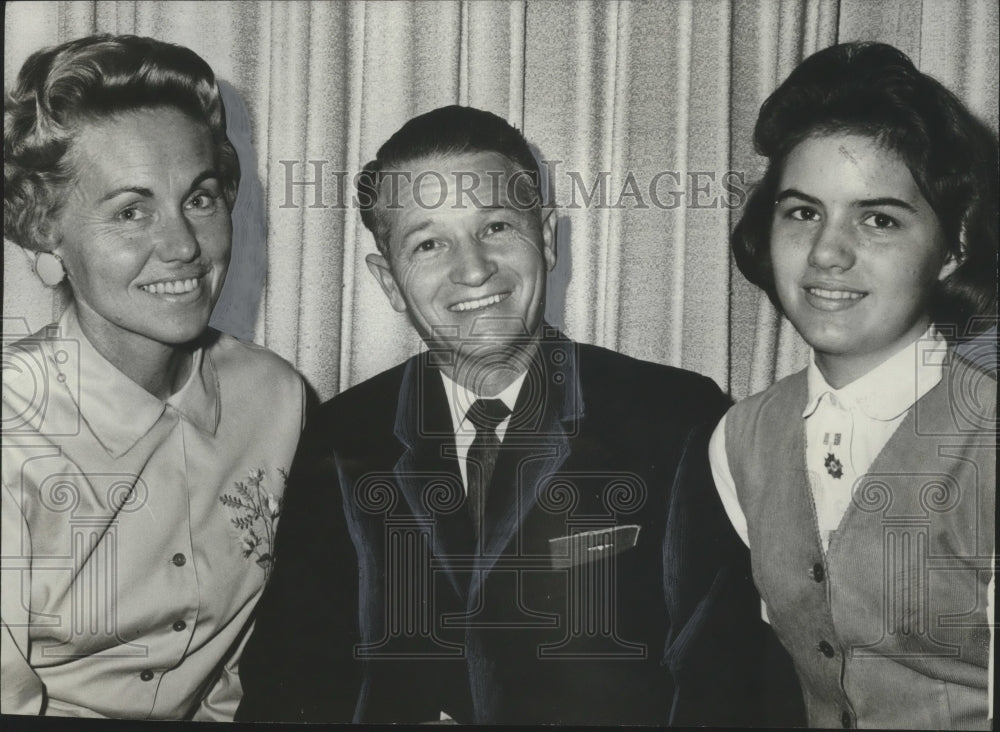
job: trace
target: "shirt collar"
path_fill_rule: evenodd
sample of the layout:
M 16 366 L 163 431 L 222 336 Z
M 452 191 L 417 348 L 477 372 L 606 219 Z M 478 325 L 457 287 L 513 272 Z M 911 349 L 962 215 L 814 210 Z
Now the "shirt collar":
M 181 388 L 164 402 L 148 392 L 129 378 L 101 355 L 86 337 L 80 325 L 75 306 L 69 305 L 59 322 L 61 337 L 78 346 L 68 350 L 72 355 L 61 363 L 56 359 L 55 365 L 82 417 L 109 454 L 117 458 L 133 447 L 154 425 L 169 405 L 195 426 L 213 435 L 219 420 L 219 406 L 217 374 L 210 358 L 201 347 L 194 352 L 189 377 Z
M 552 434 L 549 430 L 558 429 L 559 434 L 575 434 L 585 414 L 585 406 L 577 363 L 582 346 L 566 337 L 556 328 L 543 322 L 538 343 L 539 348 L 524 372 L 530 388 L 534 383 L 547 385 L 544 389 L 522 388 L 515 404 L 516 414 L 498 432 L 508 428 L 525 435 Z M 428 437 L 446 434 L 457 435 L 448 399 L 440 399 L 440 390 L 450 391 L 444 381 L 432 375 L 441 368 L 441 353 L 434 350 L 425 350 L 405 363 L 395 414 L 393 433 L 402 445 L 412 450 Z M 471 406 L 471 400 L 466 397 L 465 403 Z
M 804 419 L 814 413 L 823 397 L 829 394 L 831 400 L 847 408 L 854 406 L 870 418 L 885 421 L 893 420 L 908 410 L 940 381 L 947 354 L 946 340 L 931 325 L 920 337 L 864 375 L 839 390 L 830 386 L 816 364 L 814 351 L 807 369 L 808 399 L 802 415 Z
M 453 429 L 456 434 L 461 430 L 468 411 L 472 404 L 481 397 L 457 383 L 439 369 L 443 382 L 452 420 Z M 494 397 L 503 401 L 506 406 L 513 412 L 522 385 L 528 372 L 523 370 L 510 384 Z

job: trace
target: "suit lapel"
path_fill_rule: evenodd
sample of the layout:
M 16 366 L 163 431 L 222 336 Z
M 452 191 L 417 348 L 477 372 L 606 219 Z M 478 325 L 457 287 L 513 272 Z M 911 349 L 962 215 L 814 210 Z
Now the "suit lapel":
M 577 371 L 576 344 L 566 339 L 553 328 L 543 324 L 543 335 L 537 352 L 530 365 L 503 441 L 487 499 L 484 550 L 478 557 L 470 591 L 470 602 L 474 600 L 482 581 L 516 536 L 526 517 L 537 502 L 537 487 L 543 478 L 559 470 L 570 454 L 571 438 L 578 432 L 583 415 L 583 401 Z
M 543 478 L 559 470 L 571 452 L 571 438 L 577 434 L 585 411 L 578 373 L 577 345 L 549 326 L 543 324 L 543 334 L 530 365 L 502 445 L 487 500 L 483 552 L 476 551 L 471 524 L 464 509 L 464 489 L 455 453 L 453 426 L 440 374 L 428 361 L 428 352 L 408 361 L 401 383 L 394 432 L 403 449 L 394 469 L 397 484 L 415 518 L 431 530 L 435 559 L 457 592 L 473 602 L 483 579 L 512 541 L 537 501 L 537 487 Z M 474 554 L 477 571 L 472 573 L 472 588 L 468 588 L 455 569 Z
M 423 353 L 409 361 L 401 383 L 394 432 L 404 449 L 394 468 L 397 484 L 407 503 L 413 516 L 430 530 L 435 563 L 443 569 L 454 589 L 463 597 L 466 593 L 466 582 L 459 580 L 454 569 L 456 559 L 470 554 L 473 546 L 472 529 L 464 508 L 464 489 L 456 457 L 453 428 L 441 377 L 435 368 L 426 363 L 427 354 Z

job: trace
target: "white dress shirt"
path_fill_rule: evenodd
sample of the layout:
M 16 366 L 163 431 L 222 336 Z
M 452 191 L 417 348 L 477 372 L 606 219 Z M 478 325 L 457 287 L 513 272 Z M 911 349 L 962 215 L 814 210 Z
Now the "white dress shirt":
M 460 385 L 445 374 L 440 371 L 448 402 L 455 438 L 456 451 L 464 490 L 468 492 L 467 465 L 467 456 L 477 432 L 476 427 L 467 417 L 468 412 L 474 402 L 481 398 L 471 391 Z M 500 399 L 512 413 L 527 373 L 525 370 L 504 389 L 493 398 Z M 497 437 L 502 443 L 511 419 L 510 415 L 496 427 Z M 441 710 L 439 720 L 452 723 L 452 719 L 446 712 Z
M 468 491 L 467 468 L 467 455 L 476 435 L 476 429 L 472 421 L 467 418 L 468 411 L 474 402 L 482 398 L 454 381 L 442 372 L 440 372 L 447 396 L 452 422 L 459 465 L 464 489 Z M 512 413 L 521 388 L 527 374 L 526 370 L 518 376 L 504 389 L 493 398 L 500 399 Z M 502 443 L 511 419 L 509 416 L 496 427 L 497 437 Z

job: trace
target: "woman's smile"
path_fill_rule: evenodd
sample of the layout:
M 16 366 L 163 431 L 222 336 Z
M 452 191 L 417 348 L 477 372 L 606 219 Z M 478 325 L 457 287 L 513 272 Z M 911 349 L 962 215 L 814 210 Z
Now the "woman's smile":
M 174 108 L 140 110 L 84 125 L 69 152 L 77 173 L 58 221 L 63 235 L 55 251 L 63 259 L 78 308 L 82 327 L 101 352 L 113 362 L 149 352 L 150 343 L 170 348 L 195 340 L 205 329 L 224 281 L 230 255 L 231 225 L 208 129 Z

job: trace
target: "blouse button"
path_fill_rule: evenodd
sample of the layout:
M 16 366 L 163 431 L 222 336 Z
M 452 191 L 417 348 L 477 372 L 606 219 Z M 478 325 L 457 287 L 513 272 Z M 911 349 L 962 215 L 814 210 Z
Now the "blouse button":
M 182 620 L 177 620 L 179 621 L 174 622 L 172 626 L 173 630 L 177 632 L 180 632 L 186 629 L 186 622 Z
M 827 641 L 823 640 L 818 644 L 818 648 L 827 658 L 831 658 L 836 654 L 833 648 Z
M 822 563 L 815 563 L 810 573 L 815 582 L 820 583 L 824 581 L 825 575 L 824 569 Z
M 148 669 L 141 672 L 140 677 L 141 681 L 151 681 L 154 677 L 154 673 Z
M 187 560 L 183 553 L 177 553 L 172 557 L 172 561 L 174 565 L 180 567 L 185 565 Z
M 844 728 L 851 728 L 851 719 L 850 715 L 847 711 L 843 711 L 841 717 L 841 723 Z

